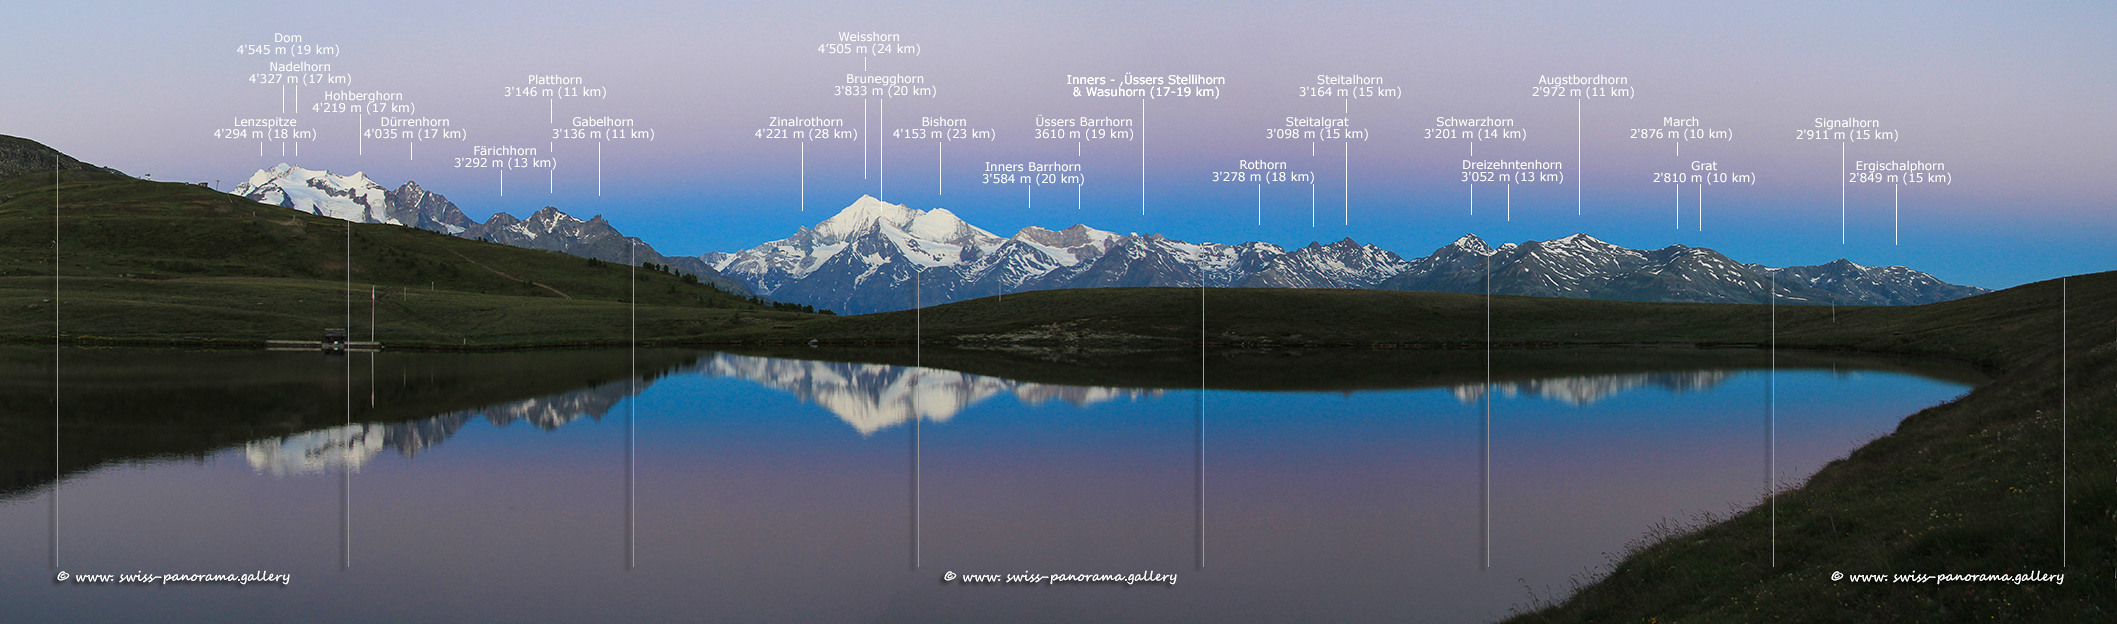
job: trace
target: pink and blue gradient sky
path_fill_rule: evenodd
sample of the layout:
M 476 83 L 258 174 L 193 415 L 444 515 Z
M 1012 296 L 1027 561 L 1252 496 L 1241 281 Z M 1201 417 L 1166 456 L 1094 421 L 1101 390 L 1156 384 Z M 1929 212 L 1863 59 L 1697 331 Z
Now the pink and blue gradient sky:
M 1702 246 L 1765 265 L 1816 264 L 1842 257 L 1867 265 L 1905 264 L 1957 283 L 1996 287 L 2117 267 L 2117 187 L 2110 164 L 2116 10 L 2103 3 L 2053 2 L 1998 6 L 1919 3 L 1397 3 L 866 3 L 758 5 L 598 2 L 224 4 L 211 8 L 89 1 L 18 6 L 0 34 L 9 63 L 0 97 L 0 132 L 39 140 L 83 159 L 159 179 L 234 182 L 277 162 L 367 175 L 392 188 L 408 179 L 448 196 L 475 218 L 554 205 L 582 218 L 599 213 L 671 255 L 744 248 L 819 221 L 864 193 L 923 209 L 946 208 L 1001 236 L 1027 225 L 1092 227 L 1229 243 L 1256 239 L 1291 246 L 1350 237 L 1415 257 L 1470 231 L 1497 243 L 1587 233 L 1627 247 Z M 332 72 L 354 75 L 352 90 L 402 92 L 423 117 L 449 118 L 470 140 L 421 142 L 416 151 L 356 138 L 371 119 L 310 112 L 323 87 L 306 87 L 291 115 L 320 135 L 295 147 L 211 138 L 236 117 L 277 116 L 281 90 L 245 81 L 266 59 L 235 54 L 238 44 L 268 42 L 276 32 L 342 48 Z M 866 103 L 888 121 L 872 138 L 928 115 L 966 119 L 994 140 L 949 142 L 938 177 L 932 141 L 818 142 L 806 147 L 806 212 L 799 145 L 753 137 L 770 116 L 833 116 L 859 128 L 864 98 L 831 95 L 863 61 L 816 50 L 842 30 L 899 33 L 920 55 L 869 57 L 868 73 L 923 75 L 938 94 Z M 1072 98 L 1064 76 L 1224 75 L 1218 99 L 1147 101 L 1144 216 L 1139 141 L 1041 141 L 1031 138 L 1035 116 L 1139 116 L 1141 100 Z M 1468 144 L 1421 138 L 1436 116 L 1516 118 L 1528 139 L 1480 143 L 1477 157 L 1565 161 L 1567 183 L 1513 189 L 1478 183 L 1475 215 L 1460 173 Z M 1879 119 L 1900 141 L 1843 145 L 1849 160 L 1908 159 L 1947 163 L 1952 185 L 1850 185 L 1840 244 L 1839 142 L 1794 140 L 1817 117 Z M 562 123 L 574 115 L 636 118 L 656 139 L 603 144 L 600 196 L 593 143 L 551 142 L 545 107 Z M 1575 169 L 1575 99 L 1529 97 L 1539 75 L 1628 76 L 1635 97 L 1579 101 L 1582 158 Z M 984 162 L 1079 162 L 1087 182 L 1074 188 L 980 185 Z M 472 145 L 537 146 L 560 163 L 554 172 L 513 171 L 502 196 L 498 171 L 454 168 Z M 1344 116 L 1373 136 L 1354 143 L 1265 140 L 1263 131 L 1288 116 Z M 1310 226 L 1310 186 L 1211 183 L 1238 160 L 1273 160 L 1315 174 L 1315 225 Z M 1695 184 L 1678 194 L 1651 174 L 1688 169 L 1693 159 L 1758 176 L 1755 186 L 1707 186 L 1700 232 Z M 1350 101 L 1299 97 L 1318 73 L 1381 76 L 1402 98 Z M 502 97 L 531 74 L 578 76 L 610 93 L 597 101 Z M 1734 130 L 1734 140 L 1673 145 L 1629 139 L 1629 129 L 1657 127 L 1665 115 Z

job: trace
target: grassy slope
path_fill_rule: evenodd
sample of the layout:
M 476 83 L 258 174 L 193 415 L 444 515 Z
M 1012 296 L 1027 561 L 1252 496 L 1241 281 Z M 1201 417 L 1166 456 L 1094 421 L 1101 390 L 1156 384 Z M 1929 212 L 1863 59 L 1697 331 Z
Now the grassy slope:
M 211 340 L 244 344 L 270 339 L 318 339 L 321 327 L 346 325 L 347 299 L 352 299 L 354 337 L 366 337 L 369 287 L 381 289 L 378 336 L 396 346 L 524 343 L 613 344 L 629 340 L 632 290 L 626 267 L 559 254 L 467 240 L 395 225 L 357 225 L 258 203 L 200 187 L 71 172 L 58 189 L 61 326 L 70 336 L 149 341 Z M 48 340 L 52 334 L 53 183 L 46 173 L 0 183 L 0 321 L 0 337 L 26 341 Z M 809 316 L 763 310 L 742 298 L 656 271 L 639 272 L 639 317 L 643 330 L 678 337 L 717 325 L 724 330 Z M 352 293 L 345 289 L 350 228 Z
M 2117 560 L 2117 430 L 2117 315 L 2117 272 L 2067 279 L 2064 363 L 2061 371 L 2061 284 L 2054 280 L 1964 300 L 1918 307 L 1842 308 L 1649 304 L 1501 297 L 1491 299 L 1491 336 L 1498 346 L 1665 345 L 1778 345 L 1782 349 L 1850 350 L 1954 359 L 1986 370 L 1993 379 L 1962 398 L 1907 417 L 1896 431 L 1823 468 L 1805 484 L 1789 484 L 1777 501 L 1708 526 L 1651 535 L 1594 584 L 1561 603 L 1515 618 L 1518 622 L 2105 621 L 2117 616 L 2117 589 L 2108 580 Z M 1074 363 L 1076 383 L 1126 379 L 1184 385 L 1194 373 L 1182 349 L 1200 337 L 1200 292 L 1186 289 L 1105 289 L 1093 291 L 1026 293 L 905 312 L 812 321 L 786 333 L 842 340 L 909 341 L 915 322 L 929 343 L 973 346 L 973 351 L 929 349 L 917 357 L 899 350 L 867 354 L 812 354 L 907 363 L 912 358 L 983 373 L 1034 369 L 1027 359 Z M 1357 371 L 1380 370 L 1407 381 L 1426 376 L 1482 346 L 1487 328 L 1483 296 L 1366 291 L 1211 290 L 1204 292 L 1206 341 L 1244 349 L 1208 359 L 1209 385 L 1271 385 L 1272 379 L 1240 379 L 1274 369 L 1254 361 L 1320 351 L 1278 371 L 1366 384 Z M 1831 573 L 2067 573 L 2068 583 L 1855 584 L 1830 580 Z M 1096 350 L 1111 343 L 1158 345 L 1141 366 L 1113 367 Z M 1372 347 L 1427 347 L 1408 358 Z M 2060 373 L 2066 380 L 2066 419 L 2060 419 Z
M 2000 373 L 1992 382 L 1953 402 L 1912 414 L 1893 432 L 1832 463 L 1776 499 L 1776 512 L 1763 505 L 1722 522 L 1639 545 L 1600 581 L 1559 604 L 1514 618 L 1516 622 L 2002 621 L 2087 622 L 2117 618 L 2117 592 L 2108 579 L 2117 565 L 2117 431 L 2110 419 L 2117 410 L 2117 325 L 2109 312 L 2117 302 L 2117 274 L 2105 273 L 2069 279 L 2066 357 L 2060 362 L 2060 284 L 2038 283 L 1968 300 L 1915 308 L 1858 310 L 1836 327 L 1817 326 L 1782 334 L 1779 342 L 1948 353 L 1986 363 Z M 2067 573 L 2066 584 L 2033 583 L 1861 584 L 1830 580 L 1832 574 L 1936 573 L 2001 574 L 2032 572 Z M 2062 423 L 2060 377 L 2067 380 Z
M 1759 506 L 1712 525 L 1649 536 L 1601 580 L 1569 599 L 1516 618 L 1521 622 L 2002 621 L 2098 622 L 2117 616 L 2117 588 L 2107 581 L 2117 562 L 2117 431 L 2110 420 L 2117 405 L 2117 272 L 2067 279 L 2065 370 L 2061 372 L 2061 284 L 2053 280 L 1950 303 L 1898 308 L 1842 308 L 1649 304 L 1501 297 L 1491 299 L 1491 339 L 1498 346 L 1665 345 L 1764 345 L 1790 349 L 1847 350 L 1952 359 L 1979 367 L 1994 378 L 1963 398 L 1911 415 L 1892 433 L 1827 466 L 1804 484 L 1788 484 L 1774 506 Z M 1103 289 L 1092 291 L 1026 293 L 905 312 L 816 320 L 768 335 L 902 344 L 922 325 L 927 344 L 969 346 L 974 350 L 847 352 L 807 349 L 808 357 L 927 363 L 1000 374 L 1037 368 L 1033 360 L 1073 363 L 1068 381 L 1081 384 L 1129 380 L 1177 386 L 1192 383 L 1201 294 L 1191 289 Z M 1477 296 L 1363 291 L 1206 290 L 1205 340 L 1244 349 L 1208 360 L 1209 385 L 1271 385 L 1271 380 L 1227 380 L 1272 366 L 1227 366 L 1233 358 L 1267 359 L 1305 352 L 1320 371 L 1297 365 L 1277 369 L 1323 377 L 1372 370 L 1413 380 L 1475 351 L 1486 339 L 1485 299 Z M 1830 581 L 1830 574 L 1954 573 L 2003 574 L 2030 572 L 2067 573 L 2068 583 L 1855 584 Z M 1115 365 L 1098 350 L 1115 345 L 1153 345 L 1139 365 Z M 1425 348 L 1408 359 L 1374 347 Z M 2067 380 L 2064 423 L 2060 417 L 2060 372 Z
M 755 335 L 790 341 L 911 344 L 918 326 L 926 343 L 997 348 L 1018 344 L 1069 345 L 1196 346 L 1202 335 L 1207 344 L 1248 347 L 1482 348 L 1488 341 L 1487 299 L 1481 295 L 1363 290 L 1110 288 L 1088 290 L 1031 292 L 942 305 L 919 310 L 809 320 L 793 328 Z M 1776 339 L 1781 348 L 1869 351 L 1960 360 L 1993 370 L 2016 366 L 2056 345 L 2025 339 L 2039 331 L 2057 335 L 2056 282 L 1970 299 L 1918 307 L 1851 307 L 1660 304 L 1497 296 L 1490 298 L 1490 341 L 1499 347 L 1607 345 L 1764 346 Z M 2049 319 L 2023 314 L 2023 310 L 2052 310 Z M 2111 275 L 2082 278 L 2102 282 L 2117 278 Z
M 1667 345 L 1761 345 L 1775 340 L 1781 348 L 1856 350 L 1958 359 L 1994 373 L 1994 380 L 1963 398 L 1910 416 L 1897 430 L 1831 465 L 1776 500 L 1776 528 L 1766 507 L 1645 546 L 1584 592 L 1520 621 L 2093 620 L 2110 618 L 2117 592 L 2105 575 L 2117 567 L 2117 444 L 2110 421 L 2117 370 L 2117 273 L 2071 279 L 2066 437 L 2069 491 L 2060 493 L 2059 285 L 2048 281 L 1966 300 L 1908 308 L 1838 308 L 1767 306 L 1627 303 L 1500 297 L 1490 299 L 1490 338 L 1496 346 Z M 1037 357 L 1070 353 L 1076 363 L 1097 361 L 1096 348 L 1153 348 L 1167 362 L 1182 361 L 1174 350 L 1200 341 L 1230 346 L 1475 348 L 1487 340 L 1486 298 L 1469 295 L 1364 291 L 1115 289 L 1026 293 L 904 312 L 838 318 L 710 308 L 727 303 L 651 279 L 642 283 L 641 336 L 656 343 L 823 342 L 833 344 L 958 344 L 983 351 L 955 357 L 974 367 L 1022 365 L 1007 354 L 1035 344 Z M 179 185 L 99 180 L 83 173 L 61 188 L 65 307 L 70 332 L 126 332 L 149 337 L 309 338 L 343 314 L 343 224 Z M 476 338 L 491 344 L 614 342 L 627 337 L 626 283 L 572 257 L 467 242 L 395 226 L 354 226 L 354 279 L 402 287 L 429 281 L 435 290 L 401 289 L 382 311 L 386 342 L 443 344 Z M 49 339 L 49 309 L 35 299 L 49 296 L 49 187 L 19 180 L 0 186 L 0 316 L 19 339 Z M 2068 584 L 1855 585 L 1828 580 L 1830 573 L 2059 571 L 2063 555 Z M 459 252 L 484 264 L 568 292 L 573 300 L 464 264 L 435 261 Z M 146 255 L 125 256 L 127 245 L 162 245 Z M 2072 550 L 2060 554 L 2061 528 Z
M 369 379 L 371 355 L 334 356 L 249 350 L 159 351 L 144 359 L 131 349 L 68 349 L 58 402 L 64 408 L 58 445 L 65 452 L 54 458 L 53 381 L 48 347 L 0 347 L 0 448 L 11 452 L 0 453 L 0 500 L 49 484 L 55 476 L 84 473 L 114 462 L 165 457 L 200 457 L 245 442 L 339 426 L 346 422 L 385 423 L 415 420 L 624 380 L 636 369 L 649 381 L 698 357 L 690 351 L 640 350 L 636 364 L 630 350 L 571 350 L 505 354 L 463 353 L 387 354 L 389 379 Z M 202 379 L 198 371 L 212 371 L 212 379 Z

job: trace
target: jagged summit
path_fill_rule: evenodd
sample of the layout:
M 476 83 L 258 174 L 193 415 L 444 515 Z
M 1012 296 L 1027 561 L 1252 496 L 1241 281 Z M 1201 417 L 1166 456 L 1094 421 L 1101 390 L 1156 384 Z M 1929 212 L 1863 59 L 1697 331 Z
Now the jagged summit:
M 387 190 L 360 172 L 344 175 L 282 163 L 274 167 L 260 170 L 231 192 L 254 200 L 353 222 L 394 224 L 520 247 L 548 250 L 623 264 L 634 261 L 667 265 L 735 293 L 749 294 L 748 287 L 736 280 L 727 279 L 698 257 L 665 257 L 649 246 L 621 233 L 598 214 L 585 222 L 555 207 L 545 207 L 523 219 L 498 211 L 481 224 L 473 221 L 446 197 L 408 181 L 395 190 Z
M 334 174 L 327 170 L 313 170 L 282 163 L 274 167 L 258 171 L 231 192 L 264 203 L 278 205 L 318 215 L 363 223 L 387 223 L 401 225 L 406 224 L 388 213 L 387 189 L 367 178 L 363 171 L 347 175 Z
M 1485 241 L 1474 234 L 1466 234 L 1450 244 L 1450 247 L 1452 247 L 1484 255 L 1489 255 L 1492 251 Z
M 999 238 L 991 233 L 975 227 L 964 221 L 953 213 L 943 208 L 937 208 L 913 218 L 905 229 L 908 233 L 923 239 L 945 241 L 960 244 Z
M 890 204 L 863 194 L 859 199 L 833 216 L 810 228 L 818 241 L 832 243 L 839 242 L 870 228 L 875 223 L 884 223 L 901 228 L 925 212 L 894 204 Z
M 124 176 L 122 172 L 111 168 L 98 166 L 83 162 L 34 140 L 0 134 L 0 182 L 34 172 L 51 172 L 55 166 L 61 171 L 97 173 Z
M 1471 233 L 1413 261 L 1349 238 L 1292 249 L 1255 241 L 1232 245 L 1178 240 L 1158 234 L 1119 234 L 1077 224 L 1060 231 L 1030 225 L 1003 239 L 972 225 L 947 209 L 922 210 L 863 196 L 837 214 L 790 237 L 741 251 L 703 256 L 715 268 L 770 297 L 853 313 L 893 310 L 1027 290 L 1113 286 L 1359 288 L 1484 292 L 1488 281 L 1496 294 L 1627 300 L 1760 303 L 1772 300 L 1771 270 L 1737 263 L 1711 250 L 1675 245 L 1652 251 L 1625 248 L 1581 232 L 1550 240 L 1503 244 L 1496 248 Z M 1861 302 L 1875 304 L 1923 303 L 1973 295 L 1983 289 L 1948 285 L 1921 273 L 1885 280 L 1883 273 L 1848 263 L 1783 272 L 1777 299 L 1783 303 Z M 1849 284 L 1872 284 L 1882 281 L 1854 296 Z

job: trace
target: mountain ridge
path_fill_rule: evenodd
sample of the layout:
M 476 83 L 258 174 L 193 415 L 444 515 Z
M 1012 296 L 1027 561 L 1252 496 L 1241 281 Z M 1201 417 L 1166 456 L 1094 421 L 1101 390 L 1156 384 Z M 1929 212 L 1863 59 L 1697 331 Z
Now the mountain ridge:
M 549 205 L 523 219 L 503 211 L 495 213 L 483 223 L 474 222 L 446 197 L 408 181 L 392 191 L 359 173 L 344 175 L 285 164 L 260 170 L 230 192 L 250 199 L 324 216 L 365 223 L 387 223 L 524 248 L 545 250 L 621 264 L 651 263 L 667 266 L 734 293 L 749 296 L 751 290 L 743 281 L 727 278 L 698 257 L 665 256 L 637 237 L 625 235 L 598 214 L 584 221 Z
M 124 173 L 112 168 L 99 166 L 81 161 L 34 140 L 6 135 L 0 135 L 0 182 L 38 171 L 52 171 L 55 166 L 61 171 L 84 172 L 124 176 Z
M 1154 234 L 1116 234 L 1079 223 L 1060 231 L 1031 225 L 1005 239 L 969 224 L 945 209 L 920 210 L 863 196 L 838 213 L 791 236 L 743 250 L 703 254 L 698 260 L 766 297 L 853 313 L 879 312 L 1031 290 L 1107 287 L 1203 287 L 1361 288 L 1494 294 L 1652 302 L 1772 303 L 1819 305 L 1913 305 L 1961 298 L 1989 291 L 1947 283 L 1909 267 L 1866 267 L 1842 259 L 1822 265 L 1774 268 L 1737 262 L 1711 249 L 1674 245 L 1652 250 L 1629 249 L 1580 233 L 1546 241 L 1526 241 L 1493 247 L 1472 233 L 1415 260 L 1349 238 L 1288 250 L 1270 242 L 1194 243 Z

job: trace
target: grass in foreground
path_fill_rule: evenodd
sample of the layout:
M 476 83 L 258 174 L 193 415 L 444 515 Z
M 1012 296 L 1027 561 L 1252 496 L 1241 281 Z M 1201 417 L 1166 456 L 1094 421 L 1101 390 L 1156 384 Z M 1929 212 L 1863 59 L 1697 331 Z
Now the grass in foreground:
M 1111 289 L 1025 293 L 903 312 L 838 318 L 770 312 L 670 282 L 641 281 L 640 338 L 651 344 L 955 345 L 1002 357 L 1010 352 L 1093 361 L 1096 349 L 1151 349 L 1166 354 L 1203 343 L 1259 349 L 1544 347 L 1631 345 L 1777 346 L 1783 349 L 1850 350 L 1955 359 L 1989 371 L 1994 380 L 1958 400 L 1913 414 L 1896 429 L 1782 493 L 1771 507 L 1755 507 L 1708 526 L 1659 533 L 1579 592 L 1514 618 L 1520 622 L 1983 621 L 2104 621 L 2116 617 L 2117 521 L 2117 316 L 2117 273 L 2069 279 L 2069 318 L 2061 354 L 2060 285 L 2054 280 L 1954 302 L 1903 308 L 1838 308 L 1626 303 L 1370 291 Z M 84 179 L 60 185 L 63 328 L 72 333 L 150 340 L 312 338 L 319 327 L 344 323 L 344 224 L 180 185 Z M 430 346 L 617 344 L 630 337 L 629 283 L 577 258 L 465 241 L 394 226 L 353 226 L 355 280 L 397 288 L 378 311 L 385 343 Z M 16 181 L 0 185 L 0 315 L 17 340 L 50 340 L 49 293 L 50 189 Z M 1852 584 L 1831 574 L 2066 573 L 2066 585 L 2026 583 Z M 457 254 L 470 263 L 436 261 Z
M 2110 420 L 2117 407 L 2117 324 L 2107 312 L 2117 300 L 2117 275 L 2108 273 L 2072 278 L 2062 359 L 2058 282 L 2044 282 L 1950 304 L 1865 312 L 1894 320 L 1902 332 L 1794 331 L 1791 342 L 1833 341 L 1847 347 L 1886 348 L 1893 339 L 1926 353 L 1944 352 L 1985 363 L 1999 373 L 1994 380 L 1957 400 L 1912 414 L 1893 432 L 1828 465 L 1802 484 L 1789 484 L 1776 500 L 1705 526 L 1664 525 L 1578 593 L 1535 604 L 1508 622 L 2110 621 L 2117 616 L 2117 585 L 2109 581 L 2117 565 L 2117 429 Z M 2065 574 L 2064 585 L 2031 582 L 1857 583 L 1833 575 L 1914 574 Z
M 710 326 L 737 336 L 750 326 L 815 316 L 773 310 L 757 301 L 671 274 L 553 253 L 479 242 L 401 226 L 349 223 L 256 202 L 192 185 L 150 182 L 103 174 L 70 172 L 56 185 L 48 173 L 23 176 L 0 185 L 0 339 L 47 342 L 54 335 L 53 288 L 57 288 L 59 331 L 83 341 L 254 344 L 267 340 L 317 340 L 323 327 L 351 326 L 356 341 L 370 334 L 400 347 L 616 344 L 631 340 L 635 299 L 642 327 L 652 335 L 679 337 L 701 333 Z M 55 209 L 58 265 L 54 266 Z

